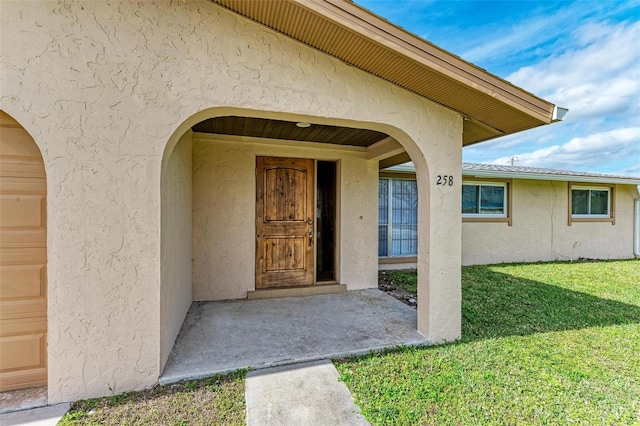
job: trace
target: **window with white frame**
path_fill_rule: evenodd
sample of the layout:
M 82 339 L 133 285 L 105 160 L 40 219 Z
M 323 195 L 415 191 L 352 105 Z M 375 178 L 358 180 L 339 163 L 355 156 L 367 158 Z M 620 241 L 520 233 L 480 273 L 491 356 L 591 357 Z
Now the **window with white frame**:
M 463 182 L 462 193 L 462 218 L 507 218 L 507 182 Z
M 583 218 L 587 219 L 596 218 L 611 218 L 611 187 L 577 186 L 571 185 L 571 216 L 578 219 Z
M 418 240 L 417 231 L 418 217 L 417 219 L 418 205 L 417 184 L 415 179 L 379 178 L 379 257 L 416 256 Z

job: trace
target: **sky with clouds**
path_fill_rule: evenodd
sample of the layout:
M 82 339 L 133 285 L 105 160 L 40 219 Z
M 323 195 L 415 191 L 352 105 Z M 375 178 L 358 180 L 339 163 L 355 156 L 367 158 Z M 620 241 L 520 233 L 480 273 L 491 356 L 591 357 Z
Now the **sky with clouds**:
M 464 161 L 538 167 L 636 176 L 640 176 L 640 0 L 616 1 L 560 1 L 402 0 L 354 0 L 360 5 L 417 35 L 559 106 L 569 108 L 565 121 L 468 147 L 463 150 Z

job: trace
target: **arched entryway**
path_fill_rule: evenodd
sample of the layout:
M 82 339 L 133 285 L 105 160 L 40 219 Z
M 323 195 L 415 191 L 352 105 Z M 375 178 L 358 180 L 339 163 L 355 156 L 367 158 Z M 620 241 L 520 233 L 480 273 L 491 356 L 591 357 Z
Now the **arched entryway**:
M 260 359 L 241 358 L 241 363 L 279 362 L 290 354 L 270 353 L 283 345 L 251 339 L 234 343 L 224 340 L 237 335 L 232 327 L 221 331 L 215 324 L 227 323 L 258 334 L 261 324 L 266 324 L 265 334 L 290 335 L 280 331 L 287 327 L 287 309 L 272 317 L 259 309 L 255 318 L 247 312 L 238 319 L 215 304 L 210 309 L 222 322 L 198 319 L 198 327 L 192 327 L 202 304 L 197 304 L 182 325 L 191 301 L 206 302 L 336 293 L 360 289 L 366 293 L 350 292 L 355 299 L 344 310 L 331 306 L 342 313 L 358 311 L 358 305 L 370 314 L 383 318 L 390 313 L 373 312 L 371 306 L 384 307 L 384 303 L 361 303 L 355 293 L 365 296 L 377 287 L 378 171 L 380 161 L 406 152 L 396 138 L 404 136 L 397 128 L 370 123 L 246 110 L 222 111 L 210 110 L 173 138 L 166 149 L 162 173 L 161 365 L 169 359 L 162 380 L 214 372 L 226 368 L 245 368 L 235 362 L 243 351 L 260 354 Z M 365 314 L 350 319 L 330 314 L 312 320 L 315 310 L 310 306 L 301 315 L 312 327 L 308 330 L 297 329 L 294 335 L 300 345 L 299 352 L 308 355 L 305 342 L 320 340 L 331 354 L 339 346 L 348 353 L 386 346 L 386 336 L 380 336 L 373 347 L 362 339 L 351 339 L 364 345 L 346 349 L 340 345 L 349 339 L 337 330 L 343 327 L 352 334 L 358 321 L 363 336 L 374 336 L 376 331 L 366 328 L 375 323 L 362 320 Z M 189 347 L 189 330 L 206 329 L 206 336 L 216 336 L 213 343 L 199 338 L 203 351 L 218 354 L 182 375 L 175 361 L 196 362 L 182 348 Z M 417 331 L 417 319 L 415 311 L 393 324 L 402 326 L 406 344 L 426 341 Z M 288 233 L 290 222 L 300 226 L 301 234 Z M 263 236 L 266 225 L 276 228 L 272 235 Z M 174 348 L 181 324 L 184 332 Z M 246 345 L 263 346 L 253 352 Z M 323 333 L 324 325 L 334 328 Z M 224 357 L 218 348 L 226 347 Z
M 47 280 L 46 181 L 44 164 L 40 151 L 33 138 L 16 120 L 0 110 L 0 332 L 0 392 L 47 385 Z

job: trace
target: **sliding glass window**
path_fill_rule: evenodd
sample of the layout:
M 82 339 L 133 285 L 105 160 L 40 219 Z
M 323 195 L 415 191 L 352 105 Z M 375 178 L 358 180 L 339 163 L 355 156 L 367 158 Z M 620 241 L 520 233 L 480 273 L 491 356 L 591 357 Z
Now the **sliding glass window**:
M 462 191 L 462 218 L 468 217 L 503 218 L 507 217 L 507 184 L 498 182 L 463 182 Z
M 611 218 L 611 191 L 609 187 L 589 187 L 571 186 L 571 212 L 572 218 Z

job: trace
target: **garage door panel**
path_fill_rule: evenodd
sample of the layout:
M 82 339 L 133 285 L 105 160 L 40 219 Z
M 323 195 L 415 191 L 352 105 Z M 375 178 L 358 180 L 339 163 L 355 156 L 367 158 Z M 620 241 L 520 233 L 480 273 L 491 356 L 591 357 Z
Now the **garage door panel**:
M 0 280 L 7 283 L 1 287 L 0 300 L 1 302 L 19 299 L 45 298 L 46 294 L 45 282 L 46 276 L 46 268 L 44 264 L 36 264 L 34 265 L 12 265 L 0 266 Z
M 3 392 L 28 388 L 43 386 L 47 385 L 47 366 L 40 368 L 32 369 L 28 371 L 14 371 L 5 373 L 0 376 L 0 392 Z
M 3 151 L 2 154 L 3 157 L 18 157 L 29 158 L 41 161 L 41 155 L 39 149 L 29 134 L 16 122 L 12 123 L 6 123 L 2 128 Z
M 35 249 L 40 248 L 44 251 L 46 251 L 46 230 L 42 229 L 36 229 L 38 230 L 20 231 L 0 231 L 0 246 L 6 249 L 13 248 L 11 249 L 24 248 L 31 248 Z
M 38 316 L 40 317 L 20 318 L 14 318 L 3 320 L 0 326 L 0 338 L 7 338 L 13 336 L 40 335 L 46 332 L 47 328 L 47 320 L 46 316 Z M 0 368 L 4 368 L 2 365 Z
M 0 309 L 3 311 L 0 315 L 0 320 L 20 318 L 27 316 L 37 316 L 42 315 L 43 312 L 46 312 L 47 305 L 46 300 L 32 300 L 28 301 L 23 301 L 19 303 L 13 302 L 4 302 L 0 304 Z
M 10 318 L 40 316 L 45 316 L 47 307 L 46 294 L 47 273 L 46 268 L 46 248 L 21 248 L 17 249 L 0 249 L 0 281 L 2 285 L 0 289 L 0 318 Z
M 46 195 L 46 182 L 44 178 L 9 177 L 3 175 L 0 184 L 0 194 L 5 195 L 11 194 L 22 195 Z
M 0 162 L 0 176 L 18 176 L 22 177 L 43 178 L 45 175 L 45 170 L 41 162 L 35 161 L 28 159 L 15 158 L 10 160 L 4 159 Z
M 12 265 L 38 265 L 45 264 L 47 260 L 47 252 L 45 247 L 26 247 L 10 248 L 2 247 L 0 250 L 0 267 Z
M 0 391 L 5 391 L 45 385 L 47 381 L 47 314 L 46 185 L 44 165 L 38 147 L 26 131 L 8 115 L 0 111 Z
M 0 391 L 5 391 L 35 386 L 40 386 L 46 384 L 47 374 L 46 343 L 46 332 L 47 322 L 46 317 L 35 318 L 3 319 L 0 323 L 0 345 L 2 349 L 0 353 Z
M 45 356 L 43 358 L 43 349 L 46 343 L 46 335 L 44 331 L 40 333 L 33 333 L 0 337 L 3 350 L 0 354 L 0 365 L 2 365 L 1 374 L 9 371 L 26 370 L 30 370 L 36 368 L 42 368 L 46 366 Z
M 19 230 L 29 231 L 36 230 L 44 230 L 46 226 L 45 201 L 44 195 L 24 195 L 2 194 L 0 197 L 0 217 L 2 217 L 2 222 L 0 226 L 0 230 L 10 230 L 14 231 Z

